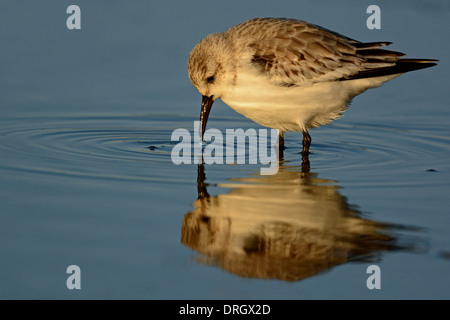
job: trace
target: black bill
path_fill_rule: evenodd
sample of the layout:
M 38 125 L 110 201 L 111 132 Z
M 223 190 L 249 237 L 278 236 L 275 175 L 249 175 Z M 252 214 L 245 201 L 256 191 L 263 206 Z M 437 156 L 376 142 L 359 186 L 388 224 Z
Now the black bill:
M 214 101 L 213 96 L 204 96 L 203 94 L 202 99 L 201 109 L 200 118 L 200 122 L 201 130 L 200 135 L 202 140 L 203 140 L 203 136 L 205 131 L 208 118 L 212 105 Z

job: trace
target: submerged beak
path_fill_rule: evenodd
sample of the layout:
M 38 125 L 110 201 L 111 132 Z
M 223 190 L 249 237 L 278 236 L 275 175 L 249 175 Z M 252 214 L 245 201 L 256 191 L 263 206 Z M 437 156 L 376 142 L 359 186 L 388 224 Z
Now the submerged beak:
M 202 98 L 201 110 L 200 117 L 200 124 L 201 128 L 200 135 L 202 140 L 203 140 L 203 136 L 205 131 L 208 118 L 212 105 L 214 101 L 213 96 L 207 96 L 203 95 Z

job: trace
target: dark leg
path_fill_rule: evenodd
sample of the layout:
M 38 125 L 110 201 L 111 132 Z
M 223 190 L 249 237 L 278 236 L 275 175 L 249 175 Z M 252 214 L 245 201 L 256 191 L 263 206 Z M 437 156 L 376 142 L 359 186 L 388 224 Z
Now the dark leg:
M 283 132 L 279 130 L 279 137 L 278 135 L 279 143 L 279 148 L 280 150 L 284 149 L 284 132 Z
M 307 130 L 303 131 L 302 130 L 303 136 L 303 143 L 302 154 L 305 155 L 309 154 L 309 150 L 311 142 L 311 137 L 308 132 Z
M 302 163 L 301 167 L 302 169 L 302 173 L 309 173 L 310 170 L 310 166 L 309 155 L 304 153 L 302 155 Z
M 310 168 L 309 155 L 309 150 L 311 142 L 311 138 L 307 130 L 306 130 L 302 132 L 303 134 L 303 146 L 301 154 L 302 154 L 302 172 L 304 173 L 308 173 Z
M 283 132 L 279 130 L 278 140 L 279 148 L 279 152 L 278 154 L 280 162 L 284 157 L 284 134 Z

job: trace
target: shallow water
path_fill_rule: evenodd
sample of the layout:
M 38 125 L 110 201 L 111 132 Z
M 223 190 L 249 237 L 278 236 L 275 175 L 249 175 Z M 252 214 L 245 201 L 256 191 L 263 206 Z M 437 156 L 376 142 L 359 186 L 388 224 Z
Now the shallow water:
M 143 4 L 131 6 L 113 4 L 107 16 L 101 4 L 80 3 L 84 16 L 82 32 L 75 34 L 65 30 L 65 5 L 50 1 L 46 9 L 29 2 L 1 6 L 1 24 L 17 24 L 10 34 L 1 34 L 1 42 L 7 44 L 0 57 L 9 63 L 2 66 L 0 109 L 0 299 L 107 298 L 194 299 L 383 299 L 450 298 L 448 274 L 450 249 L 450 110 L 447 78 L 449 66 L 441 52 L 448 52 L 450 44 L 440 42 L 448 29 L 449 6 L 439 0 L 425 11 L 419 2 L 408 6 L 381 4 L 384 20 L 380 31 L 365 30 L 365 5 L 344 8 L 332 3 L 315 8 L 288 1 L 284 10 L 266 5 L 253 6 L 247 4 L 236 13 L 237 2 L 227 8 L 220 4 L 209 10 L 224 12 L 222 17 L 205 15 L 200 4 L 175 6 Z M 260 176 L 260 165 L 173 165 L 171 133 L 179 127 L 192 131 L 200 110 L 200 97 L 186 77 L 186 57 L 193 45 L 206 33 L 220 30 L 254 16 L 291 16 L 293 8 L 305 15 L 295 17 L 311 21 L 360 39 L 394 41 L 396 50 L 411 52 L 414 56 L 443 59 L 436 68 L 410 73 L 357 97 L 342 119 L 313 131 L 309 172 L 302 172 L 300 134 L 286 134 L 284 159 L 276 176 Z M 217 101 L 214 106 L 207 126 L 211 128 L 261 128 Z M 73 264 L 80 266 L 82 274 L 82 290 L 66 289 L 66 267 Z M 366 268 L 374 263 L 381 268 L 381 290 L 368 290 Z M 171 26 L 164 33 L 154 27 L 170 15 Z M 424 44 L 417 47 L 410 33 L 423 37 Z M 419 18 L 431 25 L 404 25 Z M 33 16 L 23 12 L 25 4 L 34 8 Z

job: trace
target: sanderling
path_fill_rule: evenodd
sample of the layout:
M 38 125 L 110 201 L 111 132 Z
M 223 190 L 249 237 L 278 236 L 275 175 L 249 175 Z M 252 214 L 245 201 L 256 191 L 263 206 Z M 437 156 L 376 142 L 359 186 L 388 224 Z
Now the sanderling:
M 212 104 L 216 99 L 220 98 L 233 109 L 261 125 L 279 130 L 280 147 L 283 147 L 283 131 L 299 131 L 303 133 L 303 145 L 302 154 L 308 154 L 311 140 L 308 130 L 328 123 L 340 117 L 347 108 L 352 98 L 370 88 L 376 87 L 406 72 L 435 66 L 434 59 L 405 59 L 403 53 L 380 48 L 392 43 L 388 42 L 360 42 L 313 24 L 298 20 L 281 18 L 255 18 L 233 27 L 222 33 L 214 33 L 207 36 L 196 45 L 189 55 L 188 64 L 189 79 L 203 96 L 202 100 L 200 120 L 202 133 L 204 132 Z

